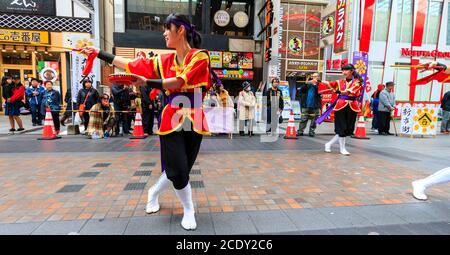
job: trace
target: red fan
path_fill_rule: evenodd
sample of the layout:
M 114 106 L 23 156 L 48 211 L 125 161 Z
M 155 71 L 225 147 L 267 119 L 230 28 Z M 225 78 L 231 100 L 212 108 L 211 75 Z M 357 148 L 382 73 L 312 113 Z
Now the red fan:
M 130 85 L 137 81 L 137 78 L 132 75 L 128 74 L 110 74 L 108 78 L 110 82 L 114 84 L 125 85 Z

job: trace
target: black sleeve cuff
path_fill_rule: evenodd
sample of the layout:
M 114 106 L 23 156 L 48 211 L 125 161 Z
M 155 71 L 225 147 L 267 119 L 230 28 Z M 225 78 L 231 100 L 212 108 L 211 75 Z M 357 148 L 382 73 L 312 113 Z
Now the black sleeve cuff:
M 102 50 L 101 49 L 98 55 L 98 58 L 110 64 L 112 64 L 114 60 L 115 56 L 115 55 L 109 53 Z
M 163 80 L 161 79 L 148 79 L 146 83 L 148 87 L 153 88 L 159 89 L 162 90 L 163 88 Z
M 437 66 L 438 67 L 443 67 L 444 69 L 443 68 L 444 72 L 447 68 L 447 65 L 446 65 L 442 63 L 438 63 Z M 439 70 L 441 69 L 436 69 Z

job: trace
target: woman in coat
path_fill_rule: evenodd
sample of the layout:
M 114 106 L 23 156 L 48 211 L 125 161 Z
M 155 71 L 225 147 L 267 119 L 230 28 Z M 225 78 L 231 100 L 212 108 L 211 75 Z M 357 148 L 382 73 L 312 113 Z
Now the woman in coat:
M 245 126 L 248 122 L 248 131 L 249 137 L 253 136 L 253 125 L 255 114 L 256 98 L 251 90 L 251 86 L 250 82 L 246 81 L 243 84 L 243 90 L 239 94 L 239 102 L 238 100 L 239 108 L 239 132 L 241 136 L 245 136 Z

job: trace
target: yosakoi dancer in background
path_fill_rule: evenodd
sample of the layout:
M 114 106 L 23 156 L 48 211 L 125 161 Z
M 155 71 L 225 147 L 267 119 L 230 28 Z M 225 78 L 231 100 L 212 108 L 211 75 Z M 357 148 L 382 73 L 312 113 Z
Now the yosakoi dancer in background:
M 190 172 L 198 155 L 203 135 L 209 134 L 205 116 L 203 110 L 203 98 L 212 85 L 208 51 L 190 47 L 191 40 L 194 47 L 199 47 L 201 42 L 200 34 L 185 16 L 178 14 L 171 14 L 166 19 L 164 36 L 167 48 L 174 48 L 177 53 L 164 54 L 149 59 L 141 58 L 130 60 L 110 54 L 92 47 L 83 47 L 83 54 L 97 54 L 99 58 L 118 67 L 125 69 L 138 80 L 132 85 L 141 86 L 147 86 L 151 89 L 159 89 L 164 91 L 168 97 L 168 102 L 162 113 L 160 127 L 158 133 L 160 135 L 162 163 L 164 168 L 163 173 L 155 185 L 148 190 L 148 201 L 146 209 L 146 213 L 156 213 L 160 208 L 158 200 L 159 194 L 172 183 L 175 189 L 176 194 L 183 204 L 184 214 L 181 224 L 184 229 L 193 231 L 197 227 L 189 177 Z
M 340 153 L 344 155 L 350 155 L 345 146 L 347 136 L 351 136 L 354 132 L 357 113 L 361 112 L 361 107 L 359 102 L 363 87 L 362 85 L 362 79 L 356 71 L 354 65 L 349 64 L 342 67 L 342 74 L 344 75 L 345 79 L 337 81 L 328 82 L 326 81 L 322 81 L 319 87 L 319 93 L 324 91 L 323 90 L 324 85 L 330 90 L 339 95 L 336 101 L 332 103 L 325 113 L 320 116 L 316 123 L 320 124 L 330 115 L 333 110 L 335 111 L 335 131 L 336 135 L 327 143 L 325 145 L 325 152 L 331 152 L 331 147 L 335 142 L 339 140 L 340 148 Z

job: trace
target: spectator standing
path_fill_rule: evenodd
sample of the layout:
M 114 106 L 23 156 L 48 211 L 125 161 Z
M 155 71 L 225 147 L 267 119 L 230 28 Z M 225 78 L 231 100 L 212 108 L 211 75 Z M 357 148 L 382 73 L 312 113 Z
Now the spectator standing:
M 11 126 L 10 132 L 12 134 L 16 131 L 21 131 L 25 130 L 23 127 L 23 123 L 20 117 L 20 108 L 23 104 L 22 100 L 24 99 L 25 93 L 25 89 L 21 82 L 19 77 L 16 77 L 14 80 L 9 77 L 8 78 L 3 89 L 6 103 L 5 106 L 5 115 L 9 117 L 9 121 Z M 17 122 L 19 129 L 15 130 L 15 122 Z
M 151 88 L 147 86 L 142 86 L 140 87 L 142 114 L 142 118 L 144 131 L 145 135 L 153 135 L 154 117 L 154 101 L 150 99 Z
M 380 118 L 378 109 L 379 103 L 379 98 L 381 91 L 383 91 L 385 87 L 384 84 L 379 84 L 377 90 L 372 94 L 371 98 L 372 98 L 371 102 L 371 106 L 373 114 L 372 125 L 372 130 L 378 130 L 379 124 L 379 120 Z
M 41 106 L 41 114 L 45 116 L 46 110 L 46 108 L 50 108 L 53 121 L 56 133 L 59 134 L 60 130 L 60 128 L 59 113 L 61 109 L 60 105 L 61 101 L 61 96 L 59 92 L 53 89 L 53 82 L 51 81 L 45 81 L 44 86 L 45 84 L 46 90 L 44 94 Z
M 78 108 L 80 111 L 84 109 L 83 115 L 82 113 L 83 122 L 85 129 L 86 130 L 87 130 L 89 122 L 89 111 L 92 107 L 94 105 L 99 101 L 99 96 L 98 91 L 94 88 L 92 86 L 92 81 L 86 79 L 83 83 L 83 88 L 78 92 L 77 99 Z M 81 105 L 81 109 L 80 108 Z
M 117 125 L 116 131 L 116 135 L 119 135 L 120 131 L 120 124 L 122 127 L 122 134 L 130 134 L 128 123 L 129 114 L 126 112 L 130 110 L 131 102 L 130 95 L 126 86 L 116 84 L 112 86 L 112 91 L 114 99 L 114 103 L 115 109 L 118 113 L 116 125 Z
M 41 112 L 41 105 L 44 93 L 45 93 L 45 89 L 44 88 L 40 86 L 39 80 L 35 78 L 31 78 L 31 86 L 26 89 L 26 94 L 29 105 L 31 110 L 32 118 L 32 122 L 33 126 L 40 125 L 42 125 L 42 120 L 40 110 Z
M 302 136 L 309 120 L 311 121 L 309 131 L 309 136 L 314 138 L 315 134 L 315 130 L 317 126 L 316 121 L 320 114 L 321 102 L 321 97 L 318 91 L 318 85 L 320 82 L 320 78 L 318 73 L 314 73 L 308 82 L 300 87 L 301 109 L 301 119 L 299 125 L 299 131 L 296 136 Z
M 269 90 L 265 90 L 263 95 L 267 101 L 267 124 L 266 131 L 267 133 L 272 132 L 276 132 L 278 125 L 278 117 L 282 112 L 284 108 L 284 104 L 282 91 L 278 87 L 280 82 L 278 77 L 271 80 L 272 86 Z M 272 112 L 272 108 L 276 108 L 273 110 Z
M 248 133 L 249 137 L 253 136 L 253 125 L 255 114 L 256 98 L 251 90 L 251 83 L 247 81 L 243 83 L 243 90 L 239 94 L 239 98 L 238 102 L 239 108 L 239 132 L 241 136 L 245 136 L 245 125 L 248 124 Z
M 393 93 L 394 83 L 395 82 L 389 82 L 387 83 L 386 84 L 386 89 L 380 92 L 379 103 L 378 109 L 380 118 L 379 127 L 379 135 L 393 135 L 393 134 L 389 132 L 390 128 L 391 112 L 395 110 L 395 94 Z
M 444 95 L 441 102 L 442 113 L 441 132 L 441 133 L 445 134 L 449 134 L 450 132 L 450 91 L 447 91 Z

